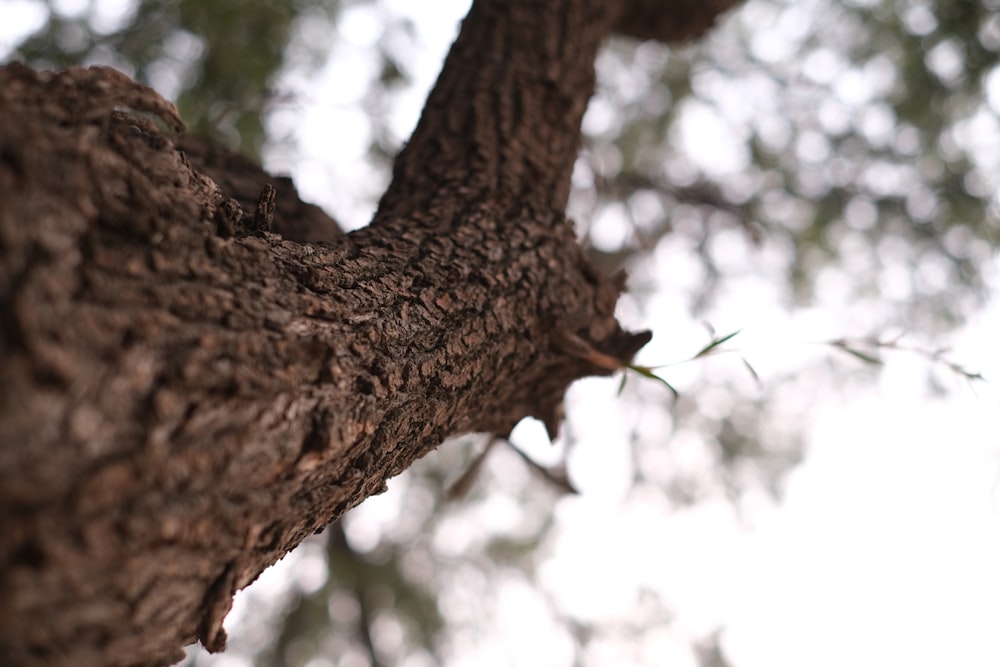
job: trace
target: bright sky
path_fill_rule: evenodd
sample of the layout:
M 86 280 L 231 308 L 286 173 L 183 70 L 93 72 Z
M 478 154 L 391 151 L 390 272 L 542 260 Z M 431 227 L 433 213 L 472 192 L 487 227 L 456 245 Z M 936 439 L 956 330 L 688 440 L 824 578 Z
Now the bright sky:
M 584 487 L 584 496 L 560 506 L 560 541 L 541 578 L 576 615 L 608 619 L 622 612 L 640 586 L 652 587 L 675 605 L 677 630 L 694 640 L 723 625 L 722 641 L 735 667 L 934 665 L 1000 665 L 1000 449 L 996 433 L 1000 433 L 999 393 L 993 386 L 980 387 L 979 396 L 957 389 L 953 395 L 931 401 L 913 394 L 913 372 L 920 361 L 901 357 L 890 364 L 881 385 L 843 402 L 832 399 L 813 410 L 806 460 L 790 474 L 783 503 L 738 517 L 727 502 L 679 511 L 649 498 L 629 499 Z M 574 392 L 569 411 L 582 420 L 583 452 L 594 451 L 595 479 L 608 475 L 609 452 L 627 448 L 626 425 L 607 412 L 615 403 L 612 385 Z M 998 377 L 1000 365 L 992 347 L 1000 332 L 1000 303 L 994 303 L 989 313 L 971 327 L 955 354 L 979 361 L 987 376 Z M 615 660 L 593 664 L 666 664 L 657 659 L 632 656 L 634 662 Z
M 577 618 L 610 623 L 627 616 L 641 588 L 655 591 L 671 603 L 675 623 L 630 645 L 597 639 L 585 657 L 586 665 L 695 665 L 685 646 L 722 626 L 722 643 L 734 667 L 881 667 L 1000 666 L 1000 394 L 995 385 L 979 385 L 977 395 L 959 386 L 947 397 L 929 398 L 916 389 L 925 361 L 895 354 L 878 384 L 850 397 L 833 397 L 810 410 L 806 458 L 787 479 L 787 492 L 778 507 L 762 499 L 753 510 L 739 515 L 724 501 L 679 510 L 654 493 L 628 492 L 628 426 L 611 381 L 583 382 L 572 390 L 568 406 L 581 439 L 573 461 L 573 474 L 585 493 L 555 505 L 558 525 L 538 579 L 559 610 Z M 370 211 L 355 203 L 359 191 L 377 193 L 382 186 L 363 163 L 368 125 L 356 106 L 370 73 L 367 52 L 376 36 L 380 16 L 361 6 L 349 9 L 331 62 L 320 75 L 314 98 L 273 118 L 276 131 L 299 128 L 301 155 L 269 155 L 273 168 L 291 168 L 302 191 L 353 225 L 362 225 Z M 515 579 L 498 582 L 495 624 L 453 658 L 454 665 L 569 665 L 572 647 L 540 595 Z M 744 329 L 745 353 L 764 374 L 808 353 L 800 341 L 840 335 L 834 318 L 807 313 L 789 316 L 772 302 L 766 290 L 750 285 L 727 301 L 726 320 Z M 403 138 L 412 125 L 468 1 L 435 2 L 435 11 L 401 0 L 381 1 L 378 12 L 407 16 L 416 26 L 415 90 L 395 101 L 391 126 Z M 993 379 L 1000 378 L 1000 301 L 995 301 L 956 338 L 952 357 Z M 682 144 L 717 146 L 719 171 L 737 170 L 745 156 L 725 154 L 725 124 L 711 112 L 696 109 L 683 125 Z M 678 323 L 675 307 L 666 296 L 653 329 L 678 333 L 657 339 L 650 358 L 677 358 L 696 345 L 696 322 Z M 0 54 L 39 18 L 31 2 L 4 2 Z M 276 589 L 289 577 L 310 578 L 309 558 L 301 553 L 289 557 L 256 584 L 259 596 Z M 552 455 L 537 426 L 525 424 L 512 439 L 541 457 Z M 392 491 L 361 510 L 374 519 L 394 508 Z M 332 113 L 338 133 L 324 132 Z M 788 338 L 775 345 L 775 331 L 788 332 Z

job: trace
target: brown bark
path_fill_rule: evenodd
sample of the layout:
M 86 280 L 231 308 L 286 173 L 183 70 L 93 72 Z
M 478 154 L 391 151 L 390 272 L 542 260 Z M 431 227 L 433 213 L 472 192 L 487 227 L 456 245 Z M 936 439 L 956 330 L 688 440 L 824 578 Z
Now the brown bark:
M 449 435 L 477 431 L 505 434 L 525 415 L 540 417 L 554 433 L 566 385 L 584 375 L 606 373 L 634 354 L 650 335 L 624 333 L 612 315 L 622 281 L 602 278 L 586 263 L 563 212 L 582 114 L 593 84 L 592 62 L 601 40 L 621 18 L 619 4 L 588 0 L 482 0 L 475 3 L 412 140 L 399 159 L 373 225 L 348 235 L 321 232 L 327 243 L 300 243 L 273 233 L 275 197 L 270 189 L 246 212 L 192 163 L 213 174 L 213 162 L 158 128 L 147 112 L 180 130 L 173 107 L 111 69 L 76 69 L 52 76 L 9 65 L 0 74 L 0 664 L 160 665 L 178 659 L 181 647 L 198 638 L 212 651 L 225 646 L 221 625 L 234 593 L 298 543 L 371 494 Z M 279 193 L 277 219 L 292 214 Z
M 626 8 L 618 14 L 614 27 L 616 33 L 642 39 L 652 39 L 672 43 L 685 42 L 699 38 L 712 27 L 719 15 L 738 4 L 741 0 L 672 0 L 668 2 L 661 0 L 628 0 L 625 4 Z

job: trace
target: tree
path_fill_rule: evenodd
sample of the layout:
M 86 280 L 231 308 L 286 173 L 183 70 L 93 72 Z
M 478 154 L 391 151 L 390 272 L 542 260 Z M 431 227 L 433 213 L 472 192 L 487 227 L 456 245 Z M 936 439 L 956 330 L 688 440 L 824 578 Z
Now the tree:
M 369 228 L 319 244 L 301 243 L 274 233 L 275 191 L 265 187 L 252 211 L 245 211 L 192 164 L 150 113 L 176 132 L 184 127 L 173 109 L 156 94 L 109 69 L 72 69 L 53 75 L 11 64 L 0 73 L 0 148 L 3 330 L 0 371 L 0 509 L 4 530 L 0 653 L 8 664 L 166 664 L 197 636 L 211 651 L 224 648 L 222 622 L 234 594 L 295 545 L 371 494 L 448 435 L 478 431 L 504 435 L 526 415 L 538 417 L 556 434 L 564 389 L 576 378 L 620 369 L 651 336 L 623 331 L 613 316 L 623 277 L 604 278 L 589 264 L 564 213 L 583 111 L 594 86 L 593 63 L 600 42 L 613 31 L 674 42 L 698 37 L 730 3 L 572 0 L 546 2 L 479 0 L 470 11 L 414 134 L 395 162 L 392 181 Z

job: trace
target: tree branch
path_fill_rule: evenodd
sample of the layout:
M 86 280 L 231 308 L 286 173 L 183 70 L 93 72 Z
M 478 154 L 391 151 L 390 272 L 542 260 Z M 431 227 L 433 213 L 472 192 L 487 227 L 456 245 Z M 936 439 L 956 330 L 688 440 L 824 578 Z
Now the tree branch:
M 672 43 L 687 42 L 701 37 L 712 27 L 719 16 L 741 2 L 742 0 L 625 0 L 619 3 L 620 12 L 614 25 L 614 31 L 619 34 L 636 38 L 657 40 Z
M 650 336 L 622 331 L 613 313 L 624 282 L 602 278 L 588 264 L 563 213 L 585 103 L 593 86 L 592 61 L 601 39 L 621 17 L 615 3 L 595 0 L 478 0 L 471 12 L 371 227 L 313 246 L 269 234 L 273 192 L 253 217 L 192 164 L 147 112 L 180 130 L 175 110 L 153 92 L 104 67 L 38 74 L 18 65 L 0 69 L 0 521 L 0 660 L 5 665 L 157 665 L 178 659 L 180 647 L 198 637 L 212 651 L 226 643 L 221 624 L 234 593 L 298 543 L 371 494 L 449 435 L 479 430 L 505 436 L 524 415 L 540 417 L 555 436 L 564 389 L 576 378 L 615 370 L 602 360 L 629 360 Z
M 711 27 L 718 15 L 737 4 L 737 0 L 509 0 L 479 0 L 474 3 L 427 102 L 414 134 L 395 161 L 392 183 L 382 197 L 373 224 L 407 216 L 414 224 L 459 219 L 469 208 L 487 199 L 537 211 L 563 211 L 569 194 L 570 179 L 580 143 L 580 122 L 594 87 L 593 63 L 602 41 L 613 32 L 635 37 L 675 42 L 698 38 Z
M 422 222 L 430 218 L 459 219 L 467 207 L 487 199 L 544 212 L 563 211 L 568 197 L 571 171 L 578 151 L 580 122 L 594 87 L 593 62 L 601 42 L 611 28 L 612 12 L 607 0 L 481 0 L 473 4 L 411 138 L 395 162 L 392 183 L 383 196 L 373 224 L 406 216 Z
M 622 331 L 612 315 L 621 283 L 605 283 L 589 271 L 570 228 L 547 218 L 508 220 L 501 229 L 488 201 L 447 234 L 411 227 L 408 220 L 392 220 L 314 247 L 265 233 L 247 234 L 246 215 L 228 206 L 214 182 L 192 171 L 170 141 L 145 117 L 110 110 L 123 98 L 134 108 L 154 108 L 160 97 L 104 69 L 73 70 L 54 76 L 15 67 L 0 70 L 0 186 L 0 302 L 3 306 L 0 378 L 0 653 L 11 664 L 133 664 L 166 661 L 197 636 L 213 651 L 225 645 L 221 624 L 234 593 L 306 537 L 354 506 L 451 434 L 478 431 L 506 434 L 523 416 L 536 415 L 556 430 L 565 386 L 580 376 L 605 372 L 559 346 L 564 328 L 625 359 L 649 339 Z

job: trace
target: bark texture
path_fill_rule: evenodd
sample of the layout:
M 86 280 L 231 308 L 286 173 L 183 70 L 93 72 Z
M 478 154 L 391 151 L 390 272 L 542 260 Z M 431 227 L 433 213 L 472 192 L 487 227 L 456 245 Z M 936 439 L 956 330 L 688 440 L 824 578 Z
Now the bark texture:
M 563 213 L 582 115 L 593 86 L 592 62 L 603 37 L 622 22 L 628 3 L 587 0 L 483 0 L 475 3 L 371 226 L 343 236 L 328 218 L 309 227 L 296 197 L 261 181 L 254 168 L 172 134 L 184 127 L 169 102 L 111 69 L 97 68 L 43 74 L 12 64 L 0 73 L 0 665 L 154 665 L 178 660 L 183 646 L 197 639 L 212 651 L 224 648 L 222 622 L 234 594 L 303 539 L 354 506 L 448 436 L 477 430 L 505 435 L 523 416 L 537 416 L 556 432 L 564 389 L 580 376 L 610 372 L 646 342 L 650 334 L 624 332 L 613 317 L 623 279 L 601 277 L 588 264 Z

